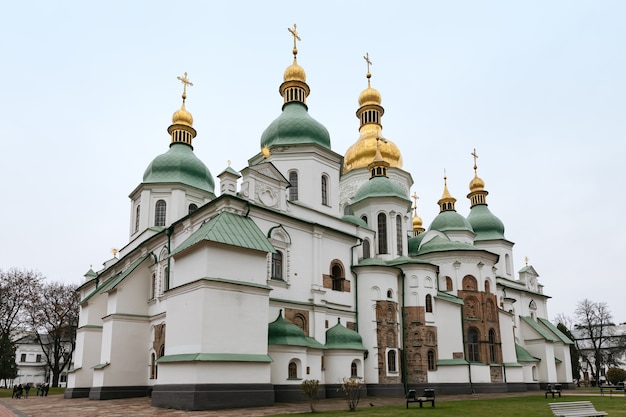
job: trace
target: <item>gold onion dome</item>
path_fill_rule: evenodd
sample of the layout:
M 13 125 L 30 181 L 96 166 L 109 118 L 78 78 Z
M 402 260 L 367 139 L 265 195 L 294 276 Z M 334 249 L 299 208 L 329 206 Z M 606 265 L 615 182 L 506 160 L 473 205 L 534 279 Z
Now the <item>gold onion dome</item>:
M 415 213 L 412 221 L 413 229 L 417 229 L 422 227 L 423 226 L 423 222 L 421 218 Z
M 402 157 L 399 148 L 392 142 L 383 137 L 381 119 L 385 109 L 381 106 L 382 98 L 378 90 L 371 87 L 369 66 L 371 62 L 367 53 L 364 57 L 368 65 L 368 71 L 366 76 L 368 81 L 368 85 L 366 89 L 361 92 L 358 99 L 359 107 L 356 114 L 360 121 L 359 138 L 346 152 L 344 156 L 344 174 L 350 171 L 361 168 L 366 168 L 375 156 L 378 148 L 377 142 L 381 139 L 385 139 L 380 145 L 380 152 L 384 160 L 393 168 L 402 168 Z
M 294 48 L 294 59 L 293 64 L 286 68 L 285 73 L 284 71 L 283 81 L 297 81 L 306 82 L 306 74 L 304 69 L 298 64 L 296 59 L 295 54 L 297 54 L 297 49 Z
M 480 191 L 484 190 L 485 184 L 485 183 L 482 179 L 478 177 L 476 173 L 475 174 L 474 178 L 470 181 L 469 188 L 471 192 Z
M 193 118 L 190 112 L 186 110 L 184 101 L 186 97 L 183 94 L 183 102 L 181 108 L 175 112 L 172 117 L 172 124 L 180 124 L 189 126 L 193 126 Z

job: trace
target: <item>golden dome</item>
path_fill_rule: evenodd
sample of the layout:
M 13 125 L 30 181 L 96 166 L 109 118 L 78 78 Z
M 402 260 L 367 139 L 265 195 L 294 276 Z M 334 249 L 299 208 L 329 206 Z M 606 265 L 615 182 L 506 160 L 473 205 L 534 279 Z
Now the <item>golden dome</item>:
M 474 178 L 470 181 L 469 186 L 469 188 L 471 192 L 480 191 L 484 190 L 485 184 L 485 183 L 482 179 L 477 176 L 476 171 L 475 174 Z
M 412 221 L 413 228 L 414 230 L 417 229 L 422 228 L 423 224 L 423 222 L 421 218 L 416 214 L 415 214 Z
M 306 74 L 303 68 L 299 66 L 294 56 L 294 60 L 293 64 L 286 68 L 283 79 L 285 81 L 297 81 L 306 82 Z
M 377 139 L 381 137 L 381 129 L 379 125 L 373 124 L 369 124 L 361 127 L 361 133 L 359 139 L 346 152 L 344 158 L 344 174 L 352 170 L 362 168 L 367 168 L 375 157 L 378 146 Z M 380 142 L 380 152 L 384 160 L 393 168 L 402 168 L 402 157 L 399 148 L 392 141 L 386 140 Z
M 180 124 L 189 126 L 193 126 L 193 118 L 191 114 L 186 110 L 184 100 L 181 108 L 175 112 L 172 117 L 172 124 Z
M 378 90 L 371 88 L 368 83 L 368 88 L 363 91 L 360 95 L 358 99 L 359 106 L 372 105 L 381 105 L 382 101 L 382 97 Z

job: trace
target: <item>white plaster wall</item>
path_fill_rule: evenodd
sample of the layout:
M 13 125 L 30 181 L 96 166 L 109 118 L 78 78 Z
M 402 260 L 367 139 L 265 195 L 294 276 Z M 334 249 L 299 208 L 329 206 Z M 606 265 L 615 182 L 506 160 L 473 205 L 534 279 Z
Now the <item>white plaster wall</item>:
M 351 365 L 354 360 L 358 360 L 363 364 L 363 353 L 361 352 L 349 350 L 333 350 L 325 351 L 324 360 L 324 367 L 325 380 L 327 384 L 337 384 L 342 382 L 343 378 L 349 378 L 351 375 Z M 366 379 L 367 384 L 371 382 Z
M 472 383 L 491 383 L 490 367 L 485 365 L 471 364 L 471 373 Z
M 504 363 L 517 363 L 517 357 L 515 345 L 514 324 L 514 320 L 513 316 L 499 309 L 499 319 L 501 342 L 501 346 L 502 358 Z
M 537 364 L 539 381 L 553 383 L 559 382 L 556 372 L 555 359 L 553 345 L 552 343 L 548 343 L 542 340 L 538 340 L 529 342 L 524 346 L 526 350 L 534 356 L 542 360 Z
M 465 383 L 469 382 L 469 372 L 468 365 L 464 364 L 465 365 L 455 365 L 437 366 L 437 371 L 428 371 L 428 381 L 432 383 Z
M 505 367 L 504 369 L 506 377 L 506 383 L 514 383 L 533 382 L 530 380 L 525 379 L 524 367 L 520 366 L 518 367 Z
M 436 325 L 437 325 L 437 359 L 453 359 L 453 353 L 458 352 L 464 352 L 460 305 L 437 299 L 435 299 L 438 313 Z
M 69 374 L 68 379 L 68 387 L 72 388 L 77 387 L 86 387 L 91 386 L 93 375 L 93 366 L 99 364 L 102 342 L 102 327 L 81 327 L 77 329 L 76 340 L 76 346 L 74 354 L 74 368 L 78 370 Z
M 158 371 L 159 384 L 209 384 L 213 383 L 217 384 L 242 383 L 269 383 L 270 379 L 270 363 L 258 362 L 201 362 L 164 363 L 159 364 Z
M 306 377 L 306 367 L 309 366 L 307 359 L 307 347 L 278 345 L 269 345 L 268 352 L 273 361 L 271 365 L 271 383 L 283 385 L 286 384 L 298 385 L 305 379 L 311 379 Z M 291 360 L 295 360 L 298 365 L 298 379 L 288 379 L 288 366 Z

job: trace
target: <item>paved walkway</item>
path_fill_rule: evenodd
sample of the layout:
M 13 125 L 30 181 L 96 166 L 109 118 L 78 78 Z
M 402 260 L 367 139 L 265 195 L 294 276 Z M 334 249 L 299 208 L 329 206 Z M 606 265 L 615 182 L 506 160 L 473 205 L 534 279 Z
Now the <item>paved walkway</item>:
M 4 398 L 0 399 L 0 417 L 124 417 L 128 416 L 139 417 L 165 416 L 206 417 L 257 417 L 280 414 L 309 412 L 308 403 L 279 403 L 273 406 L 212 411 L 187 411 L 157 408 L 151 406 L 149 398 L 139 398 L 95 401 L 83 398 L 77 399 L 64 399 L 62 395 L 53 395 L 46 397 L 31 396 L 27 399 L 20 399 Z M 443 395 L 437 397 L 437 401 L 507 397 L 543 394 L 542 392 L 532 391 L 521 393 L 486 394 L 460 395 Z M 380 397 L 368 397 L 361 400 L 358 408 L 368 408 L 372 406 L 395 405 L 404 405 L 404 398 Z M 319 411 L 347 409 L 346 401 L 340 399 L 319 400 L 315 409 Z

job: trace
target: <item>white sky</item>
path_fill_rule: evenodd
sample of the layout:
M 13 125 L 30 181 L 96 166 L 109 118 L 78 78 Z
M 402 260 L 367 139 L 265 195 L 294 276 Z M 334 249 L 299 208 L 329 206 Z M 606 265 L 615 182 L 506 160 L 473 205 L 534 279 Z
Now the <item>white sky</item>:
M 115 249 L 127 244 L 130 213 L 128 194 L 139 184 L 150 160 L 168 149 L 171 114 L 180 107 L 181 84 L 175 78 L 187 71 L 194 86 L 188 90 L 187 109 L 193 114 L 198 136 L 194 142 L 195 151 L 216 177 L 231 159 L 233 168 L 240 171 L 259 150 L 260 133 L 280 114 L 282 102 L 278 92 L 284 69 L 291 64 L 292 39 L 286 28 L 297 22 L 300 37 L 298 61 L 307 72 L 309 113 L 330 130 L 333 150 L 342 154 L 358 139 L 357 96 L 366 87 L 364 53 L 372 58 L 372 86 L 383 94 L 383 134 L 399 146 L 419 197 L 418 212 L 427 227 L 437 214 L 445 167 L 450 191 L 457 199 L 457 212 L 469 214 L 468 185 L 473 176 L 471 150 L 478 149 L 478 174 L 487 183 L 489 209 L 506 224 L 506 237 L 515 243 L 515 270 L 520 270 L 527 255 L 551 298 L 549 316 L 571 312 L 582 298 L 607 302 L 617 322 L 626 322 L 625 283 L 622 263 L 626 230 L 624 215 L 626 176 L 623 161 L 626 151 L 626 2 L 620 1 L 336 1 L 303 2 L 269 1 L 176 2 L 152 1 L 47 1 L 9 2 L 0 16 L 0 118 L 3 130 L 0 163 L 3 193 L 1 209 L 0 270 L 14 267 L 38 270 L 52 280 L 79 283 L 91 264 L 96 271 Z

